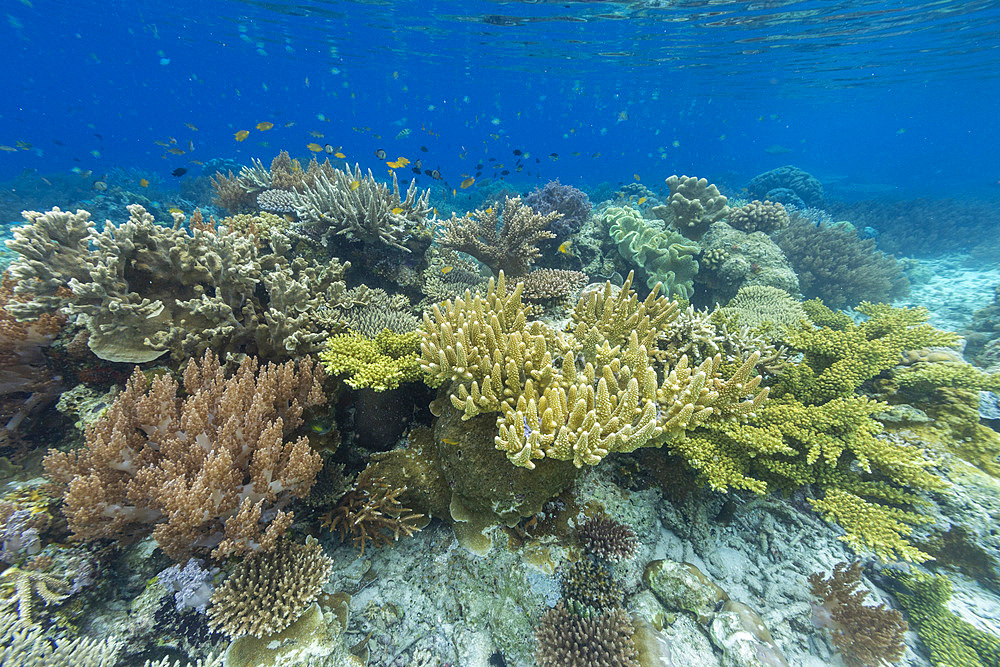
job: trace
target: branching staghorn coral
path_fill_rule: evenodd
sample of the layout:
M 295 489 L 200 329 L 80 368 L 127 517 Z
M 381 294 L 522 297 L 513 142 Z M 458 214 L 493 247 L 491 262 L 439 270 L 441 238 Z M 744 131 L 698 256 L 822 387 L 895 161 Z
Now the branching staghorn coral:
M 360 548 L 360 558 L 369 543 L 377 547 L 389 545 L 401 536 L 408 537 L 420 529 L 423 514 L 413 512 L 401 504 L 398 497 L 407 491 L 406 487 L 391 488 L 386 482 L 365 475 L 341 498 L 336 507 L 323 517 L 323 524 L 331 531 L 337 530 L 344 541 L 350 538 L 354 546 Z
M 544 215 L 536 213 L 527 205 L 522 204 L 520 197 L 508 198 L 504 203 L 501 226 L 500 211 L 496 208 L 478 209 L 466 217 L 459 218 L 453 214 L 450 220 L 445 221 L 441 242 L 442 246 L 466 253 L 481 261 L 495 274 L 502 271 L 511 276 L 524 275 L 541 255 L 537 245 L 542 240 L 555 238 L 555 234 L 546 229 L 551 222 L 560 218 L 562 214 L 554 211 Z
M 425 312 L 421 346 L 423 372 L 431 386 L 447 385 L 451 403 L 469 419 L 483 413 L 498 412 L 496 444 L 514 465 L 533 469 L 533 460 L 548 458 L 573 462 L 575 466 L 594 465 L 611 452 L 625 452 L 674 440 L 710 419 L 742 421 L 762 404 L 768 391 L 753 394 L 760 380 L 751 376 L 759 355 L 753 354 L 728 381 L 719 377 L 720 356 L 692 368 L 684 356 L 673 368 L 661 370 L 661 380 L 648 351 L 675 316 L 676 303 L 658 295 L 658 287 L 642 303 L 631 289 L 632 274 L 616 295 L 608 282 L 603 293 L 593 293 L 579 302 L 572 316 L 571 333 L 555 332 L 540 323 L 527 324 L 519 285 L 507 295 L 503 273 L 483 297 L 470 295 Z
M 38 627 L 25 627 L 13 612 L 0 612 L 0 663 L 6 667 L 47 667 L 71 665 L 75 667 L 112 667 L 117 664 L 117 656 L 123 644 L 120 640 L 109 638 L 102 641 L 81 637 L 74 638 L 54 637 L 52 632 Z M 222 663 L 218 661 L 210 667 L 218 667 Z
M 401 383 L 418 381 L 420 377 L 420 364 L 418 353 L 420 336 L 415 330 L 400 335 L 386 329 L 371 339 L 356 332 L 335 335 L 328 340 L 326 349 L 319 356 L 328 372 L 335 375 L 346 374 L 345 382 L 354 389 L 369 388 L 379 392 L 397 388 Z
M 207 351 L 200 363 L 192 360 L 184 372 L 183 384 L 186 398 L 178 398 L 179 385 L 166 374 L 149 381 L 138 369 L 107 413 L 86 431 L 86 447 L 67 453 L 53 451 L 44 459 L 47 474 L 66 486 L 63 511 L 76 539 L 129 538 L 152 534 L 164 551 L 177 561 L 196 553 L 211 549 L 214 558 L 272 548 L 292 521 L 292 513 L 284 510 L 293 498 L 306 496 L 321 465 L 321 456 L 312 450 L 305 436 L 289 443 L 285 437 L 301 425 L 303 409 L 326 402 L 321 388 L 322 370 L 307 358 L 300 362 L 260 367 L 255 359 L 247 357 L 232 377 L 226 378 L 215 356 Z
M 356 164 L 354 170 L 333 168 L 328 163 L 316 169 L 310 183 L 296 198 L 295 210 L 306 233 L 321 237 L 326 243 L 332 236 L 341 235 L 353 240 L 369 243 L 381 243 L 409 253 L 411 237 L 428 235 L 427 218 L 431 211 L 429 204 L 430 191 L 418 192 L 416 181 L 412 181 L 403 198 L 393 171 L 391 188 L 376 180 L 369 169 L 366 175 Z

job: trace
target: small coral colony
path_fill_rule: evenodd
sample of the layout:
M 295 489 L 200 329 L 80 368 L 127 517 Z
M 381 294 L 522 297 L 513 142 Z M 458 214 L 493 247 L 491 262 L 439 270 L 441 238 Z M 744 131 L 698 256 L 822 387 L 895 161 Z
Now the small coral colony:
M 826 215 L 822 184 L 794 166 L 766 172 L 730 198 L 704 179 L 672 175 L 658 193 L 636 184 L 590 196 L 556 180 L 528 194 L 494 186 L 475 210 L 438 213 L 429 192 L 315 159 L 304 165 L 283 152 L 267 167 L 259 162 L 212 177 L 214 214 L 175 211 L 165 225 L 139 204 L 98 226 L 86 210 L 27 212 L 7 244 L 13 256 L 2 282 L 3 461 L 1 662 L 6 665 L 245 665 L 456 664 L 414 652 L 409 663 L 374 658 L 372 635 L 350 638 L 351 591 L 337 590 L 330 573 L 435 530 L 470 560 L 498 553 L 547 553 L 537 570 L 555 592 L 520 611 L 528 626 L 521 655 L 545 666 L 669 665 L 684 649 L 670 633 L 670 619 L 686 616 L 712 638 L 712 651 L 732 665 L 790 664 L 761 618 L 766 610 L 736 601 L 693 563 L 652 556 L 656 534 L 639 534 L 613 504 L 587 495 L 587 478 L 634 491 L 650 489 L 687 508 L 717 497 L 744 504 L 768 497 L 800 517 L 822 517 L 827 532 L 857 555 L 823 572 L 801 572 L 814 608 L 799 624 L 847 665 L 886 665 L 914 653 L 936 665 L 1000 665 L 1000 640 L 948 611 L 949 579 L 926 569 L 943 530 L 934 526 L 934 502 L 951 493 L 963 464 L 996 476 L 1000 436 L 977 420 L 979 391 L 1000 389 L 1000 378 L 962 361 L 957 335 L 930 327 L 925 309 L 889 306 L 909 290 L 899 262 L 853 228 Z M 877 571 L 895 595 L 876 605 L 862 577 Z M 521 664 L 496 630 L 498 648 L 484 665 Z M 151 618 L 150 627 L 124 628 L 128 618 Z M 644 574 L 631 582 L 618 575 L 627 566 Z

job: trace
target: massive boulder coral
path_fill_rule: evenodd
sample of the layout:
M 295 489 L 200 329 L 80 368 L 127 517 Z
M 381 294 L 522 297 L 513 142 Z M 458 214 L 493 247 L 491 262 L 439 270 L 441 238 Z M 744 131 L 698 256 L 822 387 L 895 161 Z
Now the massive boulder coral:
M 785 204 L 790 204 L 800 207 L 809 207 L 822 208 L 825 202 L 825 198 L 822 184 L 814 177 L 807 172 L 792 165 L 787 165 L 757 175 L 748 182 L 747 188 L 750 195 L 759 199 L 768 199 Z
M 342 329 L 344 310 L 368 299 L 366 289 L 348 290 L 342 276 L 350 265 L 334 259 L 322 264 L 300 258 L 286 259 L 289 242 L 280 229 L 272 228 L 267 239 L 274 252 L 259 247 L 255 236 L 204 221 L 197 212 L 186 227 L 184 215 L 176 213 L 173 227 L 159 226 L 142 206 L 132 205 L 128 222 L 118 224 L 108 221 L 98 234 L 86 210 L 73 214 L 55 209 L 46 213 L 26 212 L 27 225 L 15 228 L 8 246 L 20 255 L 9 268 L 17 283 L 14 296 L 25 296 L 7 309 L 20 320 L 33 320 L 47 313 L 64 313 L 88 331 L 88 347 L 106 361 L 144 363 L 169 354 L 178 362 L 209 350 L 255 353 L 278 358 L 319 351 L 331 331 Z
M 259 366 L 257 360 L 247 356 L 232 377 L 226 378 L 215 356 L 208 351 L 200 362 L 190 361 L 183 375 L 184 398 L 178 397 L 179 384 L 166 374 L 150 380 L 137 369 L 108 412 L 86 431 L 86 446 L 68 453 L 53 451 L 45 459 L 45 469 L 51 478 L 65 486 L 63 511 L 77 540 L 140 538 L 151 533 L 165 552 L 178 561 L 208 549 L 217 558 L 272 548 L 294 519 L 286 509 L 292 499 L 306 496 L 323 462 L 304 436 L 292 441 L 286 440 L 303 422 L 303 409 L 326 402 L 321 386 L 324 372 L 307 357 L 297 364 Z
M 729 301 L 742 287 L 755 285 L 774 287 L 792 294 L 798 294 L 800 281 L 782 250 L 768 235 L 761 231 L 750 233 L 735 229 L 724 221 L 713 223 L 701 241 L 703 270 L 696 276 L 696 280 L 708 288 L 709 303 Z

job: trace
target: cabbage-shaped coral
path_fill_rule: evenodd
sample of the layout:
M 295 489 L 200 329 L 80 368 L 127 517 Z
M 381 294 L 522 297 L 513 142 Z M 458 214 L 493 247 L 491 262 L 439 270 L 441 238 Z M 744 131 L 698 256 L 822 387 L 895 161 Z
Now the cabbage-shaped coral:
M 643 219 L 641 212 L 629 207 L 614 207 L 605 211 L 604 218 L 612 238 L 616 244 L 622 257 L 641 271 L 644 276 L 647 287 L 651 289 L 658 283 L 662 283 L 668 296 L 678 296 L 689 300 L 693 293 L 693 279 L 698 270 L 698 264 L 695 257 L 700 247 L 670 228 L 658 229 Z

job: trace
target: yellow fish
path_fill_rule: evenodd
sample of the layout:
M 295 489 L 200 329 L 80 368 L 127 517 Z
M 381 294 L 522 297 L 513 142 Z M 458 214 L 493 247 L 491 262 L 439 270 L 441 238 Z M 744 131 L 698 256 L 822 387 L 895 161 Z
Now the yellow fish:
M 357 189 L 360 185 L 360 181 L 358 180 L 354 180 L 350 183 L 350 187 L 352 191 Z
M 647 197 L 643 196 L 645 197 L 640 197 L 637 202 L 637 204 L 641 205 L 647 201 Z
M 441 268 L 441 273 L 445 275 L 452 271 L 454 267 L 450 266 L 445 266 Z
M 200 166 L 205 164 L 202 161 L 198 160 L 192 160 L 189 162 Z
M 187 127 L 193 131 L 198 131 L 198 128 L 192 124 L 190 123 L 185 123 L 186 127 Z
M 446 438 L 442 438 L 442 442 L 446 444 L 453 445 L 457 445 L 459 444 L 457 440 Z
M 342 159 L 346 159 L 346 155 L 341 152 L 336 152 L 335 154 L 334 152 L 334 157 Z
M 469 177 L 465 179 L 460 183 L 460 189 L 467 189 L 475 183 L 475 177 Z
M 395 215 L 399 215 L 405 211 L 406 210 L 400 207 L 394 207 L 391 212 Z
M 636 182 L 640 181 L 640 177 L 638 174 L 634 174 L 633 176 Z
M 564 241 L 558 248 L 558 252 L 569 255 L 571 252 L 571 241 Z
M 271 122 L 266 121 L 258 123 L 255 128 L 261 131 L 266 131 L 272 129 L 275 125 Z
M 318 131 L 313 130 L 308 133 L 313 137 L 318 138 L 324 138 L 324 134 Z
M 168 212 L 173 213 L 183 213 L 182 209 L 178 207 L 174 206 L 168 208 Z
M 323 146 L 313 142 L 306 145 L 307 149 L 311 151 L 316 153 L 324 151 Z
M 149 186 L 149 181 L 144 178 L 139 181 L 140 186 L 145 188 Z
M 407 158 L 403 157 L 397 157 L 396 162 L 398 164 L 401 166 L 405 166 L 409 164 L 410 164 L 410 162 Z
M 242 130 L 235 133 L 234 137 L 237 142 L 241 142 L 245 140 L 250 134 L 248 130 Z

